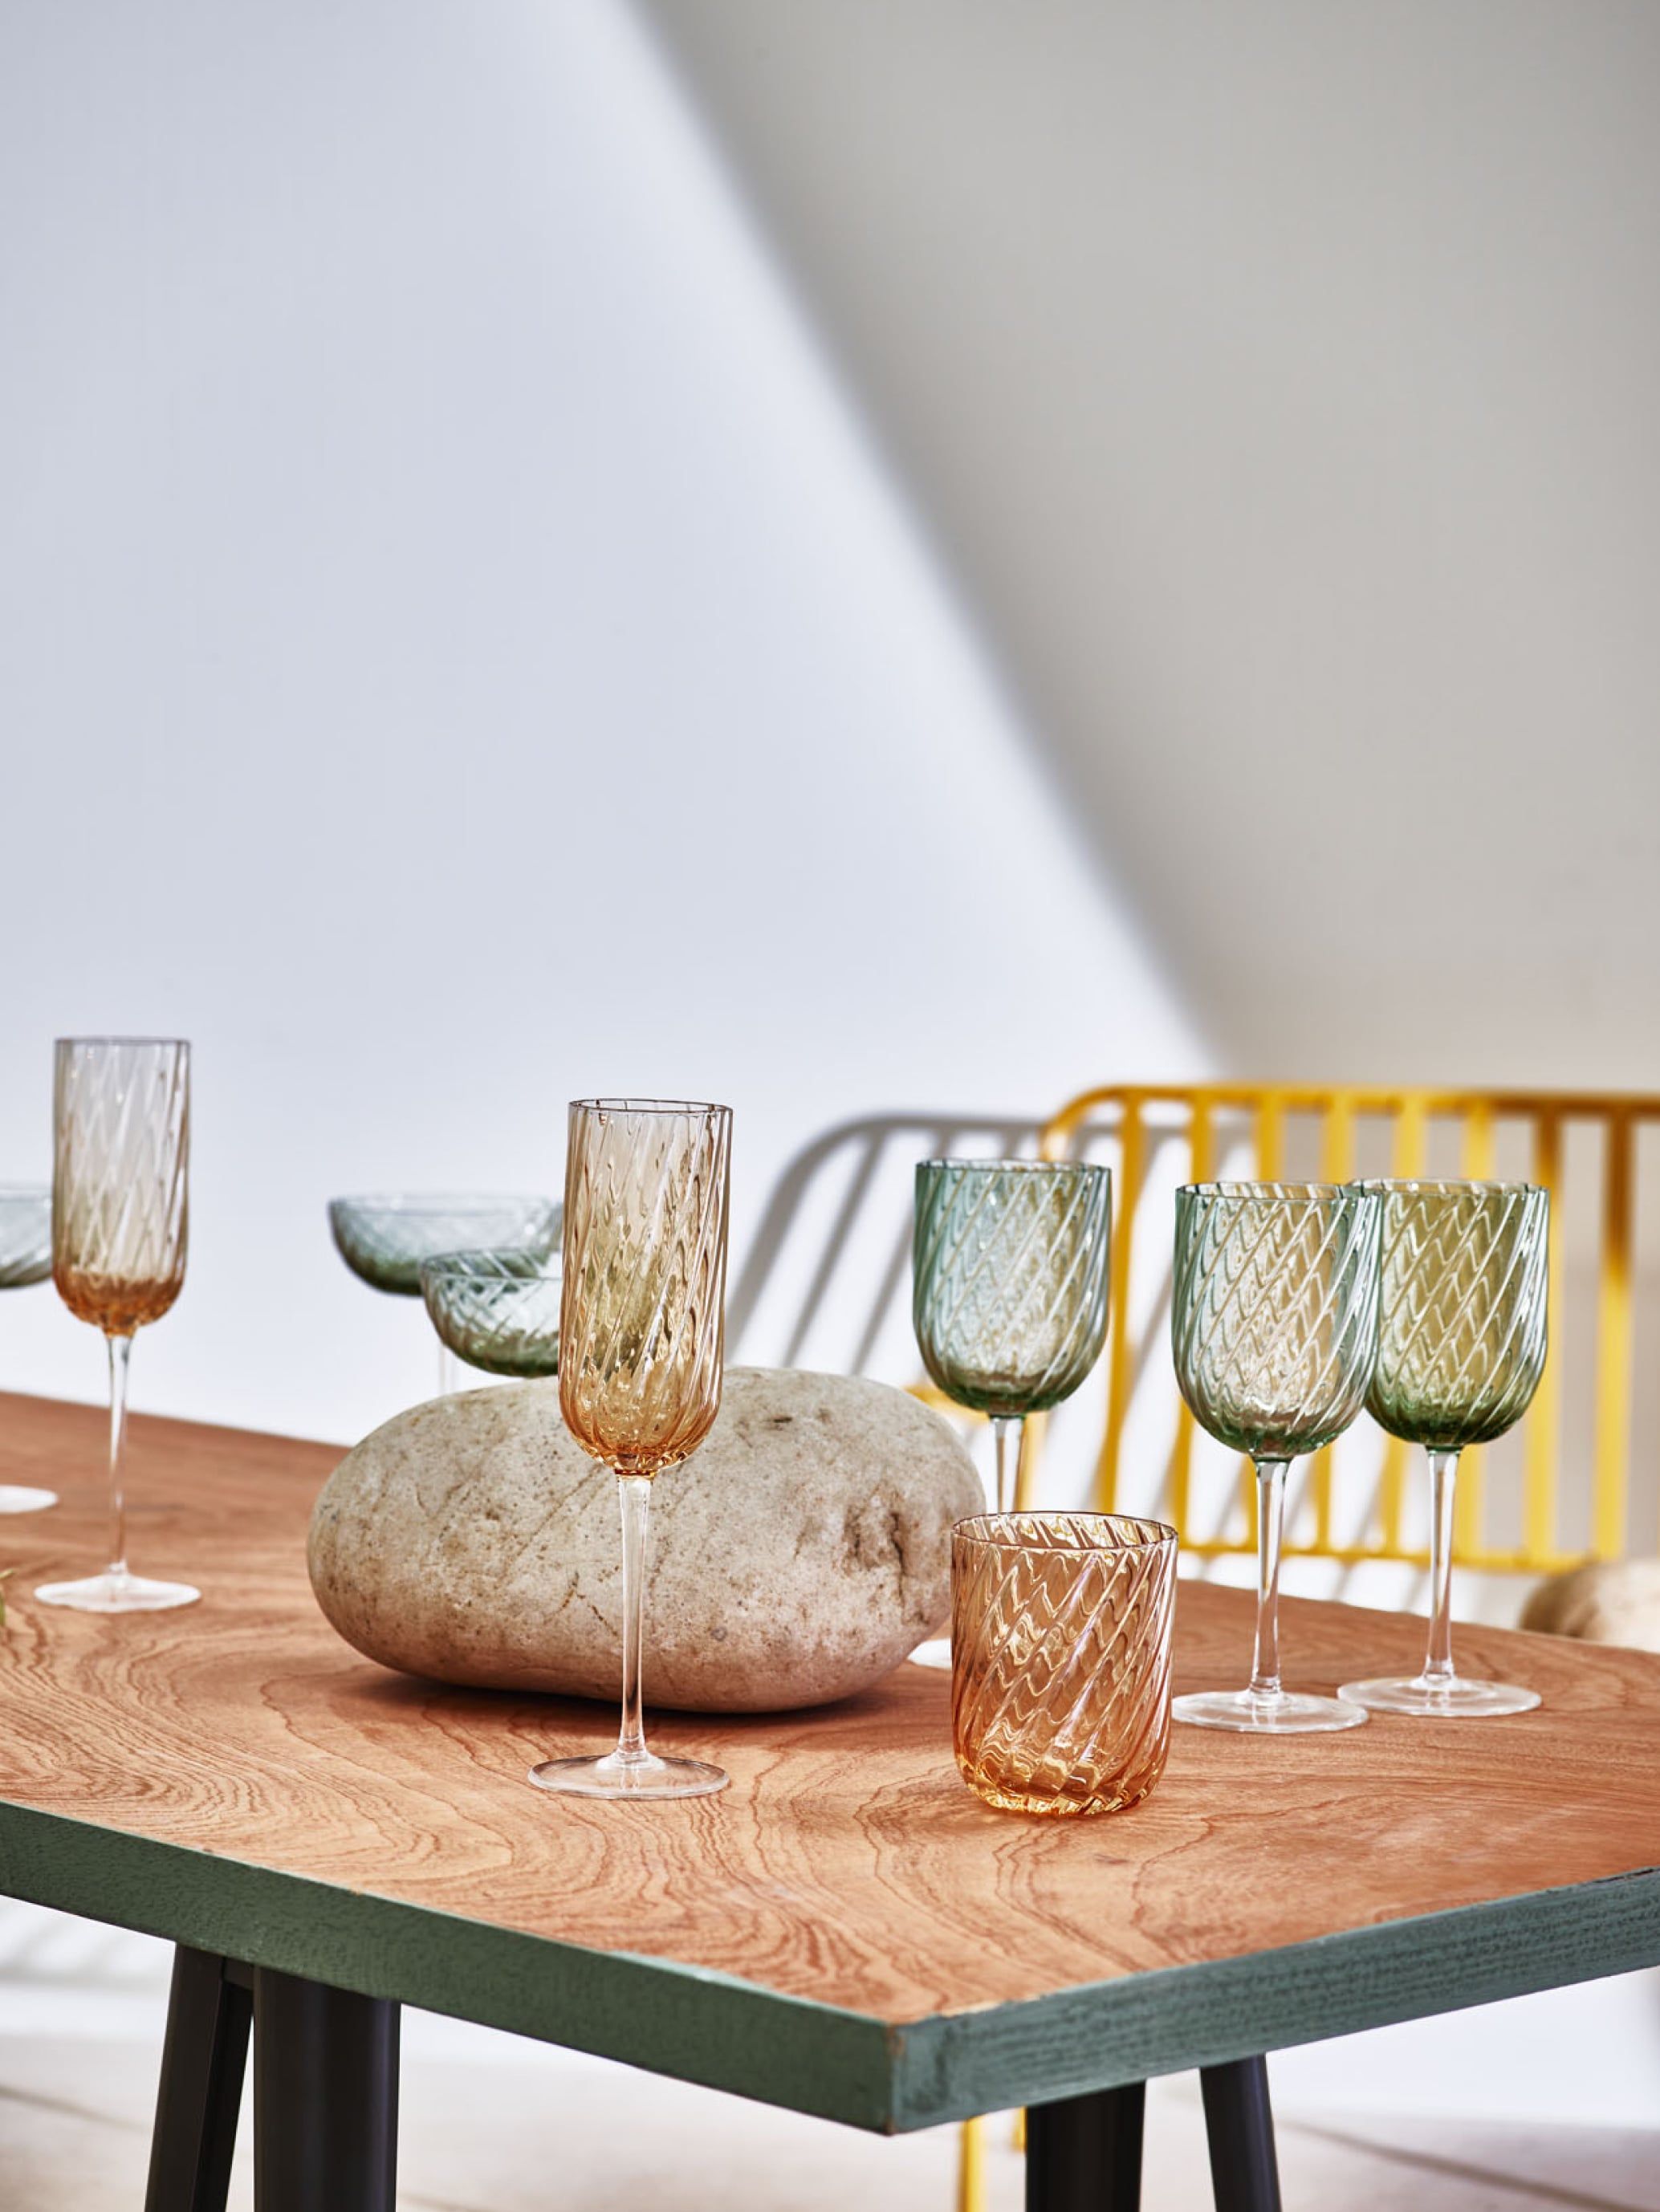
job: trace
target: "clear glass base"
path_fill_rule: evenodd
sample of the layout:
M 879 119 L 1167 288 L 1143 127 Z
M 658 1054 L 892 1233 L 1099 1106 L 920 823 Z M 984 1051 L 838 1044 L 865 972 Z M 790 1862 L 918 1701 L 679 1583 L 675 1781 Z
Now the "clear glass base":
M 731 1780 L 727 1772 L 715 1765 L 691 1759 L 662 1759 L 646 1752 L 626 1759 L 615 1751 L 602 1757 L 563 1759 L 544 1762 L 530 1769 L 528 1778 L 537 1787 L 556 1793 L 612 1799 L 666 1800 L 712 1795 L 724 1790 Z
M 198 1601 L 202 1593 L 192 1585 L 143 1578 L 125 1571 L 108 1571 L 76 1581 L 52 1583 L 39 1587 L 33 1595 L 40 1602 L 94 1613 L 111 1613 L 164 1610 L 186 1606 Z
M 1173 1719 L 1195 1726 L 1238 1732 L 1283 1735 L 1336 1731 L 1361 1724 L 1369 1717 L 1364 1706 L 1348 1700 L 1347 1692 L 1340 1698 L 1292 1692 L 1265 1693 L 1247 1690 L 1197 1693 L 1174 1698 L 1171 1708 Z
M 952 1649 L 949 1637 L 943 1637 L 926 1640 L 913 1649 L 908 1656 L 909 1662 L 927 1668 L 949 1672 L 952 1665 Z
M 1490 1717 L 1528 1711 L 1541 1704 L 1540 1694 L 1520 1686 L 1456 1677 L 1438 1680 L 1422 1675 L 1409 1678 L 1373 1678 L 1343 1686 L 1340 1695 L 1374 1711 L 1422 1717 L 1451 1718 Z
M 46 1510 L 58 1504 L 58 1495 L 47 1489 L 25 1486 L 0 1485 L 0 1515 L 17 1515 Z

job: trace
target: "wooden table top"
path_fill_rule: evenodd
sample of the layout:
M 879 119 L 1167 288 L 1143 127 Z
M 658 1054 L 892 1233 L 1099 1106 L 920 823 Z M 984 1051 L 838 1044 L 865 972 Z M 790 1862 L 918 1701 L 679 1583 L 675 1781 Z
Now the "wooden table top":
M 0 1653 L 0 1891 L 295 1972 L 516 2030 L 873 2128 L 909 2128 L 1660 1961 L 1660 1658 L 1498 1632 L 1462 1631 L 1462 1663 L 1539 1686 L 1543 1709 L 1510 1719 L 1434 1724 L 1382 1717 L 1350 1733 L 1271 1742 L 1178 1728 L 1164 1782 L 1134 1813 L 1081 1822 L 1029 1821 L 982 1808 L 953 1770 L 946 1677 L 908 1665 L 860 1698 L 804 1715 L 656 1720 L 657 1747 L 719 1759 L 734 1778 L 721 1797 L 645 1807 L 550 1798 L 524 1779 L 536 1759 L 606 1747 L 616 1714 L 582 1702 L 448 1689 L 386 1673 L 340 1643 L 315 1609 L 303 1568 L 306 1517 L 338 1449 L 155 1419 L 131 1424 L 130 1545 L 137 1570 L 198 1583 L 204 1601 L 181 1612 L 104 1619 L 37 1606 L 32 1583 L 101 1565 L 103 1413 L 95 1408 L 0 1396 L 0 1478 L 58 1487 L 64 1504 L 48 1515 L 0 1520 L 8 1618 Z M 1416 1662 L 1422 1628 L 1407 1617 L 1291 1601 L 1283 1625 L 1289 1679 L 1311 1688 Z M 1188 1583 L 1178 1604 L 1177 1688 L 1237 1683 L 1247 1670 L 1250 1607 L 1247 1595 Z

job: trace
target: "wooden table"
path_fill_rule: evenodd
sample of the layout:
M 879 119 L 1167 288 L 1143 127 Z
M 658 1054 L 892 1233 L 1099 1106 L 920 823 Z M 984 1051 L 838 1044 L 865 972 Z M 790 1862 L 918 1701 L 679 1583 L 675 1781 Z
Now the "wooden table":
M 650 1807 L 553 1799 L 525 1783 L 534 1759 L 605 1747 L 616 1716 L 590 1704 L 447 1689 L 382 1672 L 336 1639 L 311 1601 L 302 1557 L 307 1513 L 337 1449 L 154 1419 L 131 1424 L 131 1547 L 139 1571 L 190 1578 L 206 1594 L 188 1611 L 106 1620 L 35 1606 L 32 1582 L 101 1559 L 103 1414 L 96 1409 L 0 1396 L 0 1476 L 60 1490 L 57 1512 L 0 1522 L 9 1620 L 0 1646 L 0 1892 L 174 1940 L 179 1949 L 150 2201 L 155 2212 L 219 2204 L 252 2006 L 261 2203 L 271 2212 L 390 2204 L 398 2002 L 410 2002 L 873 2130 L 903 2130 L 1023 2104 L 1033 2106 L 1033 2200 L 1053 2212 L 1099 2187 L 1104 2142 L 1127 2108 L 1099 2095 L 1177 2068 L 1226 2066 L 1274 2048 L 1660 1962 L 1660 1658 L 1489 1631 L 1462 1631 L 1463 1663 L 1541 1688 L 1543 1709 L 1513 1719 L 1434 1724 L 1381 1717 L 1352 1733 L 1271 1743 L 1180 1729 L 1159 1790 L 1134 1814 L 1083 1823 L 1032 1823 L 983 1808 L 953 1771 L 944 1677 L 906 1666 L 866 1696 L 814 1713 L 739 1718 L 659 1717 L 657 1747 L 717 1759 L 734 1777 L 721 1797 Z M 1284 1608 L 1290 1678 L 1316 1688 L 1415 1662 L 1422 1632 L 1413 1619 L 1295 1601 Z M 1177 1686 L 1242 1680 L 1250 1642 L 1246 1595 L 1195 1583 L 1182 1590 Z

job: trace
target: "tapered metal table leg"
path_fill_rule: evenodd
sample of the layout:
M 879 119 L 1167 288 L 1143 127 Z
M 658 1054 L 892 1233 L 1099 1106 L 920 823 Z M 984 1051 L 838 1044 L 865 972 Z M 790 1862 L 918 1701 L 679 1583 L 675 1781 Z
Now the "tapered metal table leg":
M 255 2212 L 393 2212 L 396 2161 L 399 2014 L 398 2005 L 259 1967 L 254 1972 Z
M 1140 2197 L 1146 2084 L 1135 2083 L 1027 2108 L 1025 2212 L 1137 2212 Z
M 145 2212 L 224 2212 L 245 2075 L 251 2014 L 251 1993 L 246 1984 L 228 1978 L 235 1972 L 223 1958 L 182 1945 L 176 1947 L 152 2142 Z
M 1281 2203 L 1266 2060 L 1260 2057 L 1201 2069 L 1201 2075 L 1216 2212 L 1280 2212 Z

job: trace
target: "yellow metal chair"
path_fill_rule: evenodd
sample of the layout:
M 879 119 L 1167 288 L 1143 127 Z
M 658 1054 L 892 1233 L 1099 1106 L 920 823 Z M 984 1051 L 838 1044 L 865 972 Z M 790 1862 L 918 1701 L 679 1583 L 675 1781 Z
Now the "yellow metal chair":
M 1660 1123 L 1660 1097 L 1529 1091 L 1440 1090 L 1409 1087 L 1222 1084 L 1101 1086 L 1071 1099 L 1040 1128 L 1042 1158 L 1106 1157 L 1116 1169 L 1115 1216 L 1104 1421 L 1094 1458 L 1092 1503 L 1116 1510 L 1125 1489 L 1124 1437 L 1141 1350 L 1131 1294 L 1138 1259 L 1150 1243 L 1169 1255 L 1176 1184 L 1213 1178 L 1348 1180 L 1358 1174 L 1529 1179 L 1552 1190 L 1554 1218 L 1550 1263 L 1551 1354 L 1521 1435 L 1520 1520 L 1510 1534 L 1494 1534 L 1495 1501 L 1485 1494 L 1480 1450 L 1463 1454 L 1456 1510 L 1454 1560 L 1466 1568 L 1542 1574 L 1624 1553 L 1633 1536 L 1633 1504 L 1628 1475 L 1632 1432 L 1633 1292 L 1639 1218 L 1638 1155 L 1644 1127 Z M 1370 1560 L 1426 1565 L 1426 1551 L 1408 1528 L 1408 1449 L 1389 1438 L 1359 1529 L 1340 1534 L 1332 1449 L 1314 1459 L 1297 1527 L 1287 1529 L 1286 1556 L 1329 1559 L 1351 1567 Z M 1571 1149 L 1577 1198 L 1583 1181 L 1596 1185 L 1582 1213 L 1591 1267 L 1588 1432 L 1572 1468 L 1584 1474 L 1577 1531 L 1565 1527 L 1563 1389 Z M 1127 1510 L 1161 1510 L 1180 1529 L 1185 1551 L 1207 1557 L 1255 1552 L 1256 1486 L 1248 1463 L 1241 1469 L 1240 1504 L 1226 1529 L 1207 1534 L 1192 1526 L 1194 1421 L 1169 1380 L 1175 1420 L 1156 1499 L 1133 1494 Z M 978 2123 L 967 2124 L 959 2171 L 958 2212 L 985 2212 L 984 2149 Z M 1018 1499 L 1029 1504 L 1036 1491 L 1043 1423 L 1031 1420 L 1020 1471 Z M 1641 1498 L 1651 1541 L 1654 1499 Z

